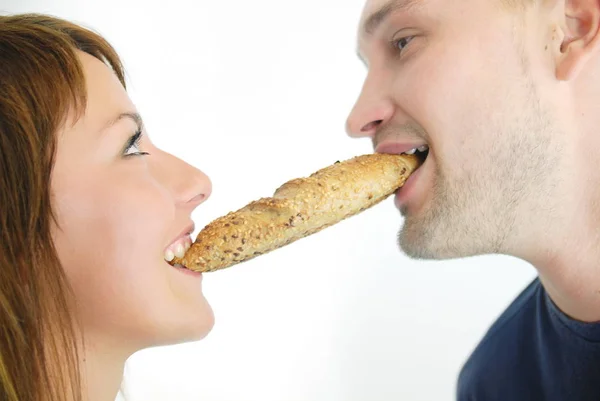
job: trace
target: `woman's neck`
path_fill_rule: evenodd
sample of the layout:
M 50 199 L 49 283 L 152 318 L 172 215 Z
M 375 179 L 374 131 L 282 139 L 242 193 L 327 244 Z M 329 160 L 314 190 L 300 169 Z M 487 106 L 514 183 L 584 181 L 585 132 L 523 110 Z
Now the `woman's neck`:
M 91 338 L 86 338 L 85 346 L 81 348 L 80 363 L 80 367 L 82 378 L 83 401 L 114 401 L 120 389 L 123 377 L 125 363 L 129 355 L 122 350 L 108 344 L 104 344 Z

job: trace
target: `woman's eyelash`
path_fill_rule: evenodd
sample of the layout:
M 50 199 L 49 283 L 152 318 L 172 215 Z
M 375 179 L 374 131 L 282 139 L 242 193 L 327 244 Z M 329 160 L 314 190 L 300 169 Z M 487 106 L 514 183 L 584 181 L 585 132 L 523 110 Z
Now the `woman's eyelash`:
M 142 130 L 138 130 L 134 135 L 130 137 L 125 148 L 124 153 L 125 156 L 134 156 L 149 155 L 149 153 L 145 152 L 139 151 L 139 145 L 141 140 L 142 134 Z M 133 149 L 138 149 L 137 151 L 131 152 L 129 152 Z

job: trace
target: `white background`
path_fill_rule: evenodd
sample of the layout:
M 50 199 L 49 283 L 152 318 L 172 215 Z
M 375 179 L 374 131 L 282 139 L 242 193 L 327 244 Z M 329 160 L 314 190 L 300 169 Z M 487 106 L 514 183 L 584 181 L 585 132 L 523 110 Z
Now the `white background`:
M 202 342 L 142 351 L 131 358 L 126 369 L 127 399 L 133 401 L 171 400 L 238 401 L 322 401 L 453 400 L 457 375 L 465 359 L 492 322 L 534 275 L 532 267 L 515 259 L 496 256 L 441 262 L 410 261 L 396 247 L 396 234 L 403 221 L 389 199 L 381 205 L 308 238 L 244 264 L 203 277 L 205 293 L 216 313 L 216 326 Z M 141 112 L 154 142 L 205 171 L 213 179 L 213 197 L 194 213 L 197 227 L 260 196 L 270 196 L 275 188 L 291 178 L 306 175 L 337 160 L 372 151 L 368 140 L 352 140 L 344 135 L 344 121 L 362 85 L 366 71 L 355 56 L 355 30 L 364 0 L 224 0 L 220 1 L 76 0 L 0 0 L 0 12 L 43 11 L 87 25 L 105 35 L 123 57 L 130 81 L 131 96 Z

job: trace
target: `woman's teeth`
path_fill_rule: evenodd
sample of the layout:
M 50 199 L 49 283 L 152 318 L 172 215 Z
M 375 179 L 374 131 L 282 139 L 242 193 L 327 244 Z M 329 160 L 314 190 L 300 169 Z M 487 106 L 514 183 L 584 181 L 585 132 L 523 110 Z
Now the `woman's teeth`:
M 183 258 L 183 257 L 187 251 L 191 246 L 192 242 L 190 238 L 183 238 L 172 244 L 165 250 L 164 255 L 164 259 L 168 262 L 173 261 L 175 257 L 179 258 Z

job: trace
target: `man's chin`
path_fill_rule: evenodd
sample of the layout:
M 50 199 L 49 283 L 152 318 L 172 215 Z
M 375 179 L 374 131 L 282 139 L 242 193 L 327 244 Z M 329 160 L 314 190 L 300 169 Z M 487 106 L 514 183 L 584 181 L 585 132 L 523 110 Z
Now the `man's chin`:
M 438 261 L 460 259 L 492 254 L 499 254 L 501 252 L 471 243 L 454 244 L 448 241 L 448 237 L 433 238 L 424 236 L 418 237 L 410 236 L 403 232 L 399 232 L 398 243 L 400 249 L 408 258 L 412 259 Z
M 408 257 L 412 259 L 438 259 L 431 251 L 426 233 L 422 228 L 422 226 L 415 224 L 406 218 L 404 226 L 398 233 L 398 244 L 401 251 Z
M 412 259 L 421 259 L 425 260 L 438 259 L 427 248 L 423 242 L 416 241 L 411 238 L 407 238 L 407 236 L 400 232 L 398 239 L 398 244 L 401 251 L 408 257 Z
M 405 227 L 398 233 L 398 244 L 401 251 L 409 258 L 423 260 L 444 260 L 460 258 L 464 256 L 456 249 L 450 249 L 448 242 L 440 237 L 435 237 L 424 231 L 420 230 L 416 227 Z

